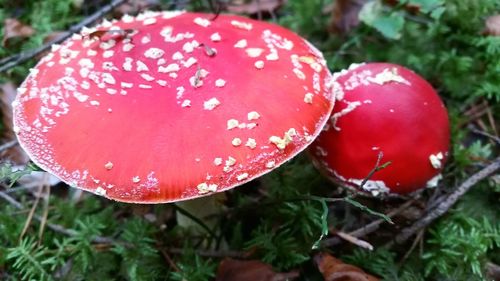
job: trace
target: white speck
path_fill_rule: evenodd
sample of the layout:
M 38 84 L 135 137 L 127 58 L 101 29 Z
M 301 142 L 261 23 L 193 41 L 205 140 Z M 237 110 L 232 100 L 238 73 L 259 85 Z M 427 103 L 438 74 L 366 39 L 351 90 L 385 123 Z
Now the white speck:
M 294 68 L 293 71 L 298 78 L 302 80 L 305 80 L 306 78 L 305 74 L 300 70 L 296 68 Z
M 78 92 L 76 92 L 73 94 L 76 99 L 80 102 L 84 102 L 88 100 L 89 96 Z
M 116 81 L 113 76 L 109 73 L 104 73 L 102 74 L 103 82 L 104 82 L 108 84 L 110 84 L 114 85 L 116 82 Z
M 150 82 L 151 81 L 155 80 L 156 79 L 152 76 L 148 74 L 144 73 L 143 72 L 140 76 L 145 80 Z
M 438 186 L 439 181 L 443 178 L 442 175 L 443 174 L 439 174 L 437 175 L 432 178 L 426 183 L 426 187 L 429 188 L 433 188 Z
M 185 57 L 181 54 L 183 53 L 177 52 L 176 52 L 172 55 L 172 59 L 175 60 L 181 60 Z
M 108 112 L 111 113 L 112 113 L 112 109 L 110 108 L 108 108 Z
M 194 48 L 196 48 L 198 44 L 198 42 L 194 41 L 193 42 L 187 42 L 183 45 L 182 50 L 183 48 L 184 52 L 188 53 L 192 53 L 194 50 Z M 196 44 L 192 43 L 195 42 L 196 42 Z
M 235 119 L 229 119 L 227 122 L 227 129 L 230 130 L 235 128 L 238 127 L 239 123 L 239 121 Z
M 151 25 L 155 23 L 156 23 L 156 18 L 152 17 L 150 18 L 146 18 L 143 22 L 144 25 Z
M 161 86 L 166 86 L 167 85 L 167 81 L 163 80 L 159 80 L 155 81 Z
M 208 27 L 211 23 L 209 20 L 202 18 L 198 17 L 194 19 L 194 23 L 200 26 L 204 27 Z
M 142 44 L 146 44 L 150 42 L 151 40 L 151 36 L 152 35 L 148 34 L 147 35 L 141 38 L 141 42 Z
M 247 129 L 252 129 L 256 127 L 258 125 L 255 123 L 250 123 L 246 124 L 246 126 Z
M 134 17 L 130 15 L 126 14 L 124 14 L 121 19 L 122 21 L 126 23 L 130 23 L 134 21 Z
M 251 138 L 248 138 L 248 139 L 245 145 L 246 146 L 252 149 L 254 149 L 255 148 L 257 144 L 255 139 Z
M 151 85 L 141 84 L 139 84 L 139 88 L 144 89 L 150 89 L 153 87 Z
M 94 106 L 98 106 L 101 104 L 97 101 L 93 100 L 89 102 L 91 103 L 90 104 Z
M 252 120 L 256 120 L 260 118 L 260 114 L 259 113 L 255 111 L 252 111 L 248 113 L 247 116 L 248 120 L 250 121 Z
M 180 70 L 180 66 L 178 64 L 174 63 L 170 64 L 165 67 L 161 66 L 158 67 L 158 72 L 162 73 L 166 73 L 178 71 Z
M 284 136 L 285 137 L 281 138 L 277 136 L 271 136 L 269 139 L 269 141 L 275 145 L 278 149 L 283 150 L 285 149 L 287 145 L 293 141 L 292 137 L 296 135 L 297 134 L 294 128 L 290 128 L 287 132 L 284 133 Z
M 162 65 L 166 63 L 166 59 L 162 58 L 161 58 L 157 60 L 157 65 Z
M 221 40 L 221 38 L 220 34 L 216 32 L 217 33 L 213 33 L 210 37 L 210 38 L 213 42 L 217 42 Z
M 131 43 L 127 43 L 123 45 L 122 49 L 124 52 L 128 52 L 134 48 L 136 46 Z
M 279 59 L 277 52 L 271 52 L 270 54 L 266 55 L 266 59 L 269 61 L 275 61 Z
M 90 89 L 90 83 L 87 81 L 83 81 L 83 83 L 82 81 L 80 85 L 81 87 L 82 88 L 87 90 Z
M 266 163 L 265 166 L 266 168 L 271 169 L 275 167 L 275 161 L 270 161 Z
M 305 94 L 304 98 L 304 102 L 310 104 L 312 104 L 313 99 L 313 95 L 312 93 L 308 93 L 306 94 Z
M 264 50 L 260 48 L 248 48 L 245 50 L 248 56 L 253 58 L 258 57 L 261 55 Z
M 87 51 L 87 55 L 90 56 L 96 56 L 97 55 L 97 51 L 90 49 Z
M 247 41 L 246 39 L 242 39 L 238 41 L 234 46 L 236 48 L 245 48 L 247 45 Z
M 238 28 L 246 30 L 251 30 L 253 27 L 251 23 L 247 23 L 239 21 L 233 20 L 231 21 L 231 25 L 232 25 Z
M 215 97 L 210 99 L 209 100 L 204 102 L 204 109 L 207 110 L 212 110 L 219 105 L 220 105 L 220 101 L 216 98 Z
M 176 88 L 177 92 L 176 95 L 176 99 L 180 99 L 183 95 L 185 91 L 185 88 L 182 86 L 180 86 Z
M 129 57 L 127 57 L 126 56 L 125 61 L 122 66 L 125 71 L 131 71 L 132 69 L 132 63 L 133 59 Z
M 191 84 L 194 88 L 198 88 L 202 86 L 203 84 L 203 80 L 199 78 L 201 77 L 199 76 L 197 77 L 196 75 L 189 78 L 190 85 Z
M 215 164 L 213 165 L 219 166 L 221 165 L 223 161 L 222 158 L 215 158 L 213 162 Z
M 370 82 L 380 85 L 384 85 L 385 83 L 394 82 L 401 83 L 405 84 L 409 86 L 411 85 L 409 81 L 408 81 L 398 74 L 398 72 L 397 68 L 395 68 L 389 69 L 387 68 L 382 71 L 384 72 L 379 73 L 374 77 L 369 77 L 366 79 Z
M 162 49 L 156 48 L 149 48 L 149 49 L 145 51 L 144 56 L 145 54 L 145 57 L 153 59 L 158 59 L 164 55 L 164 51 Z
M 437 169 L 441 169 L 442 167 L 442 162 L 441 162 L 444 158 L 443 154 L 444 153 L 440 152 L 436 154 L 431 154 L 429 157 L 430 162 L 433 168 Z
M 226 81 L 222 79 L 217 79 L 215 82 L 215 86 L 218 87 L 224 87 L 226 85 Z
M 189 59 L 183 63 L 184 67 L 188 68 L 195 64 L 196 62 L 197 64 L 197 60 L 193 57 L 189 57 L 191 58 L 187 58 Z
M 254 66 L 258 69 L 263 69 L 264 67 L 264 62 L 261 60 L 257 61 L 254 63 Z
M 110 170 L 113 168 L 113 163 L 108 161 L 105 165 L 104 164 L 105 169 Z
M 181 105 L 181 107 L 190 107 L 191 105 L 191 101 L 187 99 L 183 101 Z
M 243 173 L 237 176 L 237 178 L 238 181 L 241 181 L 248 178 L 249 174 L 248 176 L 248 173 Z
M 231 143 L 232 143 L 232 145 L 236 147 L 241 145 L 242 142 L 240 138 L 234 138 Z
M 394 109 L 389 109 L 389 112 L 394 113 Z
M 135 176 L 132 178 L 132 182 L 135 183 L 139 183 L 140 181 L 140 177 L 139 176 Z
M 139 60 L 137 60 L 136 63 L 136 71 L 140 72 L 143 71 L 149 71 L 149 69 L 146 64 Z
M 105 196 L 106 194 L 106 190 L 99 186 L 99 188 L 98 186 L 95 190 L 95 194 L 102 196 Z
M 232 166 L 236 163 L 236 159 L 230 156 L 229 155 L 228 160 L 225 161 L 225 166 L 229 166 L 228 167 Z
M 133 87 L 133 83 L 121 82 L 121 87 L 124 88 L 131 88 Z
M 205 194 L 210 192 L 214 192 L 216 191 L 218 186 L 215 184 L 210 184 L 210 185 L 204 182 L 205 183 L 202 183 L 197 185 L 198 193 L 201 194 Z
M 106 91 L 108 94 L 113 95 L 117 93 L 117 90 L 116 89 L 108 88 L 107 87 Z
M 113 56 L 114 55 L 114 51 L 112 50 L 105 50 L 107 51 L 103 52 L 103 57 L 105 58 L 109 58 Z

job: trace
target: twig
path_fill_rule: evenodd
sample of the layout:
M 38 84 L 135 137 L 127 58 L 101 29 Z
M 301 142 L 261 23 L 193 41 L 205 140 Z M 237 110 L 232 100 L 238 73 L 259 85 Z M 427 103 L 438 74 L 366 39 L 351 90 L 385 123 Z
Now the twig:
M 0 148 L 0 152 L 4 152 L 3 151 L 11 148 L 18 144 L 18 141 L 17 140 L 13 140 L 11 141 L 1 145 Z
M 397 243 L 403 243 L 410 237 L 421 229 L 426 227 L 435 220 L 444 214 L 457 202 L 460 197 L 466 193 L 469 189 L 480 181 L 486 178 L 497 171 L 500 167 L 500 157 L 497 157 L 493 162 L 478 172 L 474 174 L 465 181 L 449 195 L 443 195 L 445 199 L 440 202 L 436 207 L 428 211 L 426 215 L 409 227 L 404 229 L 396 236 L 395 241 Z
M 29 227 L 33 218 L 34 214 L 39 202 L 39 200 L 41 196 L 44 185 L 43 186 L 43 183 L 38 186 L 38 190 L 35 201 L 32 206 L 26 220 L 23 228 L 20 235 L 19 236 L 19 241 L 23 240 L 22 239 Z
M 338 231 L 340 232 L 335 232 L 336 235 L 344 240 L 345 240 L 353 244 L 365 249 L 372 251 L 374 248 L 371 244 L 367 242 L 349 234 L 342 232 Z
M 44 174 L 44 185 L 45 191 L 43 195 L 43 208 L 42 219 L 40 223 L 39 233 L 38 242 L 40 245 L 42 242 L 43 235 L 45 228 L 45 226 L 47 222 L 49 209 L 49 201 L 51 189 L 51 186 L 47 183 L 48 179 L 47 178 L 47 174 Z
M 365 236 L 377 230 L 382 223 L 387 221 L 383 219 L 378 219 L 354 231 L 348 233 L 349 235 L 357 238 Z M 387 217 L 391 218 L 403 211 L 413 204 L 416 200 L 409 200 L 396 209 L 386 214 Z M 340 244 L 342 240 L 337 237 L 333 237 L 325 240 L 321 242 L 321 246 L 325 247 L 329 247 Z
M 363 180 L 359 186 L 360 189 L 363 189 L 363 187 L 370 178 L 377 172 L 385 168 L 392 163 L 390 161 L 380 165 L 380 163 L 383 157 L 383 153 L 381 150 L 378 154 L 376 163 L 374 167 L 369 173 Z
M 480 130 L 475 128 L 471 126 L 469 129 L 474 133 L 480 135 L 487 137 L 491 139 L 497 143 L 497 145 L 500 145 L 500 138 L 496 136 Z
M 55 39 L 37 48 L 20 53 L 7 58 L 2 60 L 5 64 L 0 65 L 0 73 L 10 69 L 50 49 L 53 44 L 58 44 L 62 42 L 68 38 L 74 33 L 78 32 L 82 28 L 95 22 L 103 17 L 108 13 L 118 6 L 124 3 L 127 0 L 114 0 L 109 4 L 104 6 L 93 14 L 88 17 L 84 19 L 80 22 L 70 27 L 68 31 L 65 32 L 61 35 Z

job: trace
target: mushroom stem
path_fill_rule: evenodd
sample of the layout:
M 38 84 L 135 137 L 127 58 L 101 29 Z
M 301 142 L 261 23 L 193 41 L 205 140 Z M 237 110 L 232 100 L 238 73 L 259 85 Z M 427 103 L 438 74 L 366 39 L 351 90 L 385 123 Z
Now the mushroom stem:
M 213 232 L 218 222 L 217 219 L 216 214 L 220 213 L 223 208 L 223 203 L 226 198 L 225 194 L 222 192 L 220 193 L 216 193 L 212 195 L 203 197 L 175 203 L 176 210 L 176 217 L 178 225 L 188 230 L 193 234 L 210 236 L 210 239 L 216 239 L 217 233 Z M 211 242 L 206 244 L 211 245 Z

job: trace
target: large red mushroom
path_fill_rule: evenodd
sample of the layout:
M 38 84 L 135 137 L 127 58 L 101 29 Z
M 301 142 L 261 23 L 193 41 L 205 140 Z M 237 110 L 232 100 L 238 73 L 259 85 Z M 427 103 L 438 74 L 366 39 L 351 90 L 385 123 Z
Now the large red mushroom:
M 449 126 L 446 108 L 430 84 L 411 70 L 398 65 L 386 63 L 368 63 L 357 65 L 334 75 L 334 90 L 337 101 L 329 122 L 324 131 L 311 147 L 311 151 L 316 163 L 332 178 L 352 187 L 360 188 L 375 195 L 388 192 L 405 194 L 426 186 L 435 186 L 448 155 L 449 143 Z M 366 181 L 370 174 L 374 174 Z
M 126 16 L 116 21 L 105 21 L 93 28 L 86 28 L 59 46 L 54 44 L 51 52 L 41 60 L 18 90 L 18 96 L 13 105 L 15 129 L 20 143 L 35 163 L 70 185 L 119 201 L 143 203 L 157 203 L 184 200 L 230 189 L 268 172 L 294 156 L 312 142 L 328 119 L 333 103 L 330 74 L 321 53 L 299 36 L 280 26 L 229 15 L 221 15 L 212 21 L 213 15 L 183 12 L 146 12 L 135 17 Z

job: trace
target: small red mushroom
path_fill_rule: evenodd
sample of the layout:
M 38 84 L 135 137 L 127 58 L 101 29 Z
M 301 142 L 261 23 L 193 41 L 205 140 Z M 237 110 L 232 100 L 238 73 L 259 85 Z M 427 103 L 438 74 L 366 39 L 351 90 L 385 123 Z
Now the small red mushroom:
M 136 17 L 126 16 L 116 21 L 106 21 L 95 27 L 85 29 L 59 46 L 54 45 L 51 52 L 41 60 L 18 90 L 19 94 L 13 105 L 15 129 L 20 143 L 36 164 L 71 185 L 118 201 L 142 203 L 157 203 L 184 200 L 226 190 L 249 181 L 274 169 L 298 153 L 311 143 L 326 122 L 333 105 L 330 74 L 321 53 L 298 35 L 282 27 L 237 16 L 223 15 L 212 21 L 213 15 L 183 12 L 147 12 Z
M 329 122 L 324 131 L 311 147 L 311 153 L 317 164 L 330 176 L 350 186 L 359 188 L 363 181 L 375 167 L 377 160 L 381 155 L 380 165 L 390 162 L 390 164 L 379 170 L 363 185 L 362 189 L 375 195 L 386 192 L 408 193 L 428 185 L 435 186 L 448 155 L 449 143 L 449 123 L 446 109 L 436 92 L 428 82 L 410 70 L 398 65 L 386 63 L 369 63 L 353 66 L 349 70 L 334 74 L 334 90 L 337 101 Z

